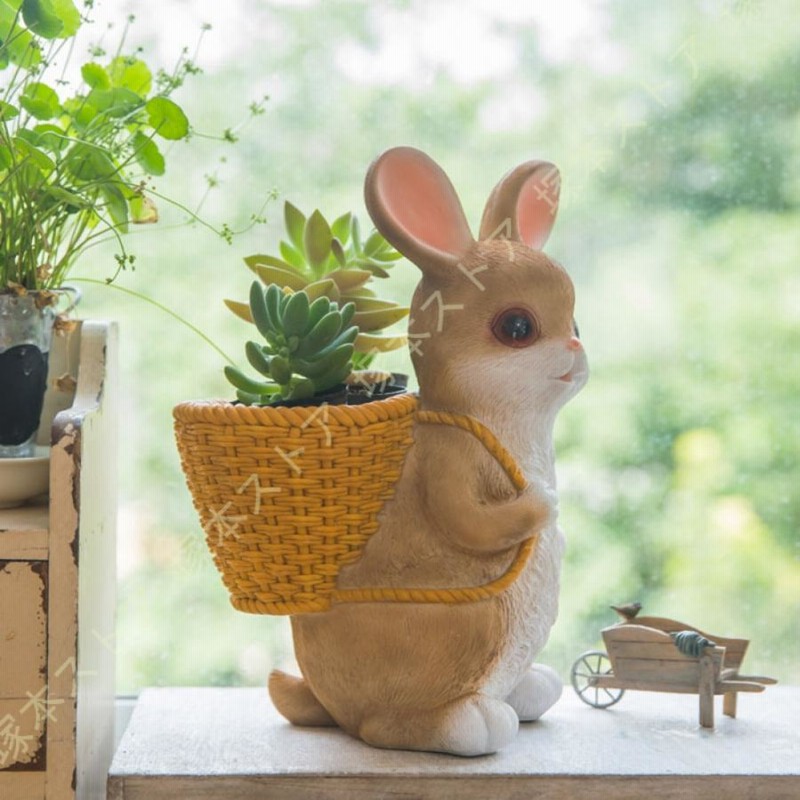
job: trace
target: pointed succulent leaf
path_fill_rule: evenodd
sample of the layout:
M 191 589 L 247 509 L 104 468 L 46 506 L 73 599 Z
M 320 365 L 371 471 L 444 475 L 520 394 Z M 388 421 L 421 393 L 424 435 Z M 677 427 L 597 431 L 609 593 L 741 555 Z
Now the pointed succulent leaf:
M 286 241 L 281 241 L 279 246 L 280 252 L 284 260 L 293 268 L 301 272 L 305 272 L 307 268 L 306 260 L 303 254 Z
M 358 260 L 358 265 L 369 271 L 373 277 L 387 278 L 390 277 L 389 273 L 384 269 L 370 260 Z
M 248 267 L 253 270 L 256 265 L 261 265 L 278 267 L 285 270 L 294 271 L 294 267 L 286 261 L 271 255 L 263 254 L 253 254 L 243 259 Z
M 356 351 L 353 356 L 352 363 L 352 367 L 354 371 L 361 371 L 369 369 L 373 362 L 376 354 L 375 351 L 364 352 Z
M 291 378 L 291 372 L 288 361 L 281 356 L 274 356 L 270 361 L 270 371 L 272 379 L 278 384 L 282 386 L 286 386 Z
M 374 350 L 381 352 L 388 352 L 407 345 L 407 338 L 405 335 L 393 336 L 379 336 L 372 334 L 360 333 L 355 342 L 356 351 L 367 352 Z
M 310 283 L 305 286 L 305 291 L 308 296 L 310 301 L 314 301 L 323 296 L 327 297 L 331 297 L 330 292 L 335 291 L 338 299 L 338 290 L 334 281 L 327 278 Z
M 376 293 L 371 289 L 363 286 L 356 289 L 349 290 L 345 293 L 343 293 L 342 299 L 348 301 L 352 301 L 356 302 L 359 298 L 377 298 Z
M 376 254 L 373 254 L 371 258 L 375 261 L 387 264 L 393 263 L 402 259 L 404 255 L 394 250 L 387 250 Z
M 297 350 L 297 356 L 311 358 L 330 343 L 341 332 L 341 314 L 337 309 L 329 312 L 319 320 L 313 328 L 304 335 Z
M 333 236 L 340 241 L 341 245 L 346 245 L 350 237 L 352 214 L 347 212 L 335 220 L 331 225 L 331 231 Z
M 330 389 L 343 383 L 351 371 L 351 366 L 349 362 L 343 366 L 333 369 L 321 376 L 314 379 L 314 385 L 317 393 L 322 393 Z
M 234 387 L 246 393 L 259 395 L 265 392 L 270 388 L 270 384 L 262 381 L 257 381 L 252 379 L 247 376 L 237 368 L 227 364 L 224 369 L 225 376 Z
M 354 343 L 358 334 L 358 330 L 357 326 L 351 326 L 336 336 L 329 344 L 317 351 L 316 356 L 317 358 L 325 356 L 343 344 L 348 343 Z
M 303 236 L 306 223 L 306 217 L 291 203 L 285 200 L 284 209 L 284 221 L 286 230 L 292 244 L 301 254 L 304 253 L 304 243 Z
M 306 222 L 304 233 L 304 242 L 305 252 L 309 263 L 314 271 L 319 273 L 325 265 L 331 253 L 331 243 L 332 237 L 329 225 L 319 210 L 315 210 Z
M 342 293 L 350 293 L 354 290 L 363 286 L 370 280 L 372 273 L 367 270 L 353 269 L 338 269 L 326 274 L 326 278 L 329 278 L 334 281 Z
M 342 320 L 342 328 L 345 329 L 350 326 L 351 321 L 352 321 L 356 311 L 356 304 L 349 302 L 342 306 L 341 310 Z
M 399 307 L 367 311 L 360 311 L 355 314 L 353 321 L 359 328 L 361 332 L 372 332 L 384 329 L 404 318 L 409 312 L 408 308 Z
M 321 376 L 334 369 L 338 369 L 342 367 L 349 361 L 352 356 L 354 351 L 354 347 L 352 343 L 345 343 L 340 345 L 326 355 L 312 360 L 308 360 L 300 358 L 295 359 L 295 363 L 297 372 L 310 378 L 315 378 Z
M 309 299 L 305 291 L 297 291 L 291 295 L 287 302 L 282 314 L 282 324 L 284 333 L 286 337 L 299 336 L 305 332 L 308 323 L 309 305 Z
M 363 252 L 365 256 L 369 257 L 376 253 L 381 251 L 386 240 L 383 237 L 378 231 L 373 231 L 368 238 L 364 245 Z
M 245 352 L 247 359 L 251 366 L 261 374 L 268 377 L 271 375 L 270 368 L 270 359 L 265 353 L 262 347 L 253 341 L 247 341 L 245 348 Z
M 260 404 L 262 400 L 262 396 L 258 394 L 250 393 L 237 389 L 236 394 L 237 400 L 244 405 L 256 405 Z
M 311 398 L 318 390 L 315 385 L 315 382 L 305 377 L 301 377 L 294 382 L 286 397 L 287 400 L 299 400 Z
M 354 251 L 359 256 L 362 252 L 362 245 L 360 231 L 360 226 L 357 217 L 353 216 L 351 224 L 351 234 Z
M 281 289 L 277 284 L 272 284 L 267 287 L 265 294 L 265 303 L 269 317 L 276 331 L 280 329 L 282 317 L 281 305 L 283 296 Z
M 399 308 L 401 307 L 397 302 L 371 297 L 351 297 L 350 300 L 356 304 L 356 310 L 360 312 Z M 408 312 L 408 307 L 403 307 Z
M 264 291 L 261 285 L 258 281 L 254 281 L 251 285 L 249 300 L 250 309 L 252 318 L 259 332 L 266 338 L 268 335 L 273 333 L 276 327 L 267 309 L 267 305 Z
M 307 281 L 296 273 L 296 272 L 279 267 L 260 264 L 255 264 L 251 268 L 259 277 L 265 285 L 274 283 L 280 286 L 287 286 L 294 291 L 298 291 L 302 289 L 307 285 Z
M 341 243 L 338 238 L 334 237 L 331 241 L 331 252 L 342 269 L 347 267 L 347 257 Z
M 228 299 L 225 299 L 223 302 L 235 315 L 247 322 L 253 323 L 253 320 L 250 308 L 247 304 Z
M 308 319 L 308 330 L 312 329 L 320 319 L 328 313 L 331 309 L 331 304 L 330 300 L 325 294 L 316 298 L 310 305 Z

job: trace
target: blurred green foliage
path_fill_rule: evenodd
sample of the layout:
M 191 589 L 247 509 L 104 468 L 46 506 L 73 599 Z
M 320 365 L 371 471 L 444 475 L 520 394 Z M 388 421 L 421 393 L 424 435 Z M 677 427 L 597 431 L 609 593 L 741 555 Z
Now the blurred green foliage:
M 489 189 L 508 168 L 530 157 L 546 157 L 561 166 L 563 207 L 548 250 L 567 267 L 577 284 L 577 317 L 593 371 L 588 386 L 558 419 L 557 442 L 563 527 L 568 539 L 559 619 L 542 658 L 565 673 L 578 654 L 599 642 L 599 629 L 617 620 L 608 603 L 641 600 L 647 613 L 674 617 L 714 633 L 752 638 L 747 670 L 800 683 L 800 361 L 800 85 L 797 81 L 800 21 L 792 1 L 682 0 L 668 5 L 620 1 L 603 5 L 602 57 L 592 62 L 590 46 L 559 59 L 535 21 L 486 17 L 487 35 L 503 36 L 516 62 L 496 74 L 466 82 L 445 65 L 423 61 L 409 38 L 408 57 L 423 77 L 410 83 L 380 78 L 387 13 L 402 31 L 422 4 L 342 2 L 287 6 L 252 1 L 247 17 L 264 38 L 205 81 L 195 101 L 210 127 L 217 121 L 216 97 L 232 101 L 269 91 L 267 113 L 249 130 L 221 172 L 230 176 L 207 202 L 206 211 L 246 219 L 254 197 L 274 188 L 310 207 L 355 207 L 368 162 L 386 147 L 408 143 L 429 151 L 450 174 L 475 228 Z M 90 294 L 87 311 L 121 319 L 125 391 L 119 630 L 119 690 L 132 692 L 147 684 L 263 683 L 269 667 L 291 662 L 288 621 L 233 612 L 209 558 L 179 469 L 170 431 L 170 406 L 189 397 L 228 396 L 217 356 L 191 334 L 134 301 L 100 289 Z M 141 266 L 129 284 L 181 309 L 230 352 L 238 352 L 248 326 L 228 316 L 221 299 L 247 290 L 238 266 L 241 255 L 278 242 L 281 212 L 275 203 L 267 223 L 233 246 L 166 230 L 137 243 Z M 406 305 L 418 276 L 413 267 L 399 264 L 391 298 Z M 206 171 L 195 155 L 185 162 L 186 193 L 202 193 Z M 354 48 L 363 54 L 360 76 L 342 58 Z M 390 354 L 390 368 L 409 370 L 405 354 Z M 458 25 L 440 35 L 459 38 Z

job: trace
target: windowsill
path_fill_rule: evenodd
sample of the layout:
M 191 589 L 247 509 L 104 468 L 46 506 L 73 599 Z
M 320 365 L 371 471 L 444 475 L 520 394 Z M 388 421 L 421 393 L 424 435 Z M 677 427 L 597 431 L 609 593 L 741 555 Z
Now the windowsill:
M 291 727 L 274 711 L 265 689 L 151 689 L 143 692 L 110 769 L 109 800 L 157 800 L 176 797 L 281 800 L 368 797 L 415 798 L 517 798 L 532 795 L 551 798 L 595 798 L 599 797 L 639 798 L 646 787 L 648 797 L 737 798 L 787 798 L 800 796 L 800 728 L 800 688 L 777 686 L 759 695 L 740 695 L 737 720 L 722 716 L 721 699 L 716 698 L 716 728 L 712 731 L 698 727 L 698 696 L 629 692 L 613 710 L 601 711 L 584 706 L 567 686 L 560 701 L 539 723 L 524 725 L 514 743 L 497 755 L 477 759 L 373 749 L 335 729 L 300 729 Z

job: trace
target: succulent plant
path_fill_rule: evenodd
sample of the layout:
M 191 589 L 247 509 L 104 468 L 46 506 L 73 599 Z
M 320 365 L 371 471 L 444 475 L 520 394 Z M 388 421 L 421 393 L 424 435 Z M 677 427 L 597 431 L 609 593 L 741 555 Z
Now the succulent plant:
M 286 292 L 306 291 L 310 302 L 324 296 L 337 303 L 353 303 L 355 307 L 353 320 L 360 332 L 354 344 L 359 368 L 367 366 L 375 353 L 396 349 L 406 344 L 405 335 L 380 335 L 383 330 L 406 316 L 410 310 L 392 301 L 379 298 L 372 287 L 372 279 L 389 277 L 388 269 L 403 257 L 375 230 L 362 242 L 357 218 L 351 213 L 344 214 L 331 223 L 316 209 L 308 218 L 287 200 L 284 206 L 284 218 L 288 239 L 280 242 L 280 256 L 257 254 L 246 257 L 244 261 L 265 285 L 275 284 Z M 225 299 L 226 305 L 241 318 L 253 323 L 251 309 L 247 304 Z
M 357 325 L 351 325 L 355 312 L 354 303 L 347 303 L 342 307 L 324 295 L 311 299 L 306 291 L 283 292 L 275 283 L 264 289 L 257 280 L 251 285 L 249 308 L 253 321 L 266 343 L 247 342 L 245 350 L 248 362 L 263 377 L 253 380 L 234 366 L 226 366 L 225 375 L 237 390 L 237 398 L 244 404 L 269 404 L 284 400 L 306 399 L 323 393 L 344 382 L 351 372 L 354 343 L 359 331 Z

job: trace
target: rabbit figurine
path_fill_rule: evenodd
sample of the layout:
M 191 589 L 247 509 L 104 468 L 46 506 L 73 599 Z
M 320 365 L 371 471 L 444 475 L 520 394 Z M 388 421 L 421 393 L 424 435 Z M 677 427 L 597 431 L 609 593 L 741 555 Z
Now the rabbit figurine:
M 521 721 L 537 720 L 560 696 L 562 685 L 555 671 L 533 663 L 556 619 L 563 536 L 558 527 L 552 431 L 557 411 L 585 385 L 588 363 L 573 320 L 574 290 L 566 271 L 540 251 L 556 218 L 559 184 L 558 171 L 549 163 L 529 160 L 504 176 L 487 200 L 478 241 L 474 240 L 454 188 L 440 166 L 419 150 L 400 146 L 384 153 L 371 166 L 366 177 L 365 202 L 379 232 L 423 272 L 411 305 L 409 332 L 413 363 L 419 382 L 419 409 L 469 416 L 490 430 L 514 458 L 528 485 L 518 492 L 498 462 L 470 432 L 451 425 L 415 423 L 414 437 L 392 499 L 383 506 L 379 526 L 358 561 L 340 572 L 338 587 L 455 587 L 484 585 L 506 572 L 524 542 L 539 534 L 530 558 L 512 585 L 491 598 L 465 603 L 338 602 L 328 612 L 291 617 L 294 641 L 302 679 L 274 670 L 268 685 L 275 706 L 296 725 L 336 725 L 374 746 L 475 756 L 495 752 L 514 739 Z

